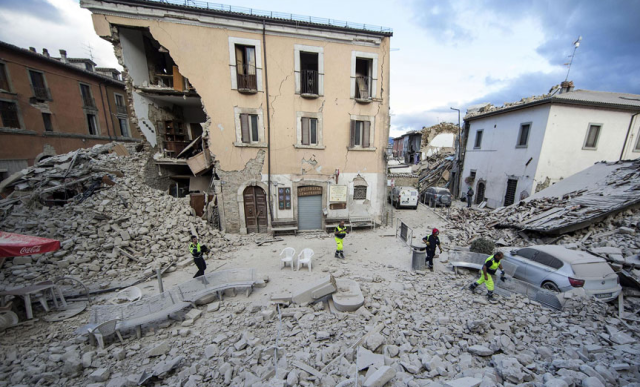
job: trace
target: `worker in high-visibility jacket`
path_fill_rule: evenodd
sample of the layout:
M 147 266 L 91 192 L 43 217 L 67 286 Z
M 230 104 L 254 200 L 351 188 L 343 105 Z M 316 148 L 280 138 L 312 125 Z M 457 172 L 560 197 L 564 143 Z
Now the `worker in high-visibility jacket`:
M 207 266 L 202 253 L 207 253 L 208 249 L 206 245 L 201 245 L 198 241 L 196 236 L 191 236 L 191 241 L 189 245 L 189 251 L 192 255 L 194 259 L 194 262 L 198 269 L 197 273 L 195 274 L 194 278 L 204 275 Z
M 341 221 L 339 225 L 335 228 L 334 233 L 336 244 L 337 245 L 335 254 L 335 258 L 339 258 L 343 259 L 345 258 L 343 250 L 343 240 L 347 234 L 347 230 L 345 226 L 345 222 Z
M 488 291 L 487 296 L 489 300 L 493 300 L 494 281 L 493 280 L 492 275 L 495 275 L 497 270 L 500 269 L 501 271 L 501 275 L 500 279 L 505 282 L 504 270 L 500 261 L 504 256 L 502 252 L 498 252 L 493 255 L 488 257 L 485 262 L 482 268 L 482 272 L 480 277 L 475 283 L 471 284 L 469 288 L 471 291 L 475 291 L 476 288 L 483 283 L 485 283 Z

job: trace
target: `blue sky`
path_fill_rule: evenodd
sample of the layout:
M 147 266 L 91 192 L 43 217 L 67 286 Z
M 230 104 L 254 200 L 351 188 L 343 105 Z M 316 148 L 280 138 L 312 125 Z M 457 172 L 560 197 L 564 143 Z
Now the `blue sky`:
M 489 1 L 459 0 L 450 1 L 388 0 L 326 0 L 322 2 L 279 0 L 228 0 L 226 4 L 392 27 L 391 84 L 392 136 L 443 121 L 457 122 L 457 114 L 449 107 L 465 108 L 476 103 L 489 102 L 497 105 L 544 93 L 565 79 L 569 57 L 573 50 L 573 41 L 582 36 L 569 79 L 574 81 L 576 88 L 640 94 L 640 29 L 637 25 L 637 18 L 640 13 L 640 1 L 630 0 L 605 1 L 599 0 L 495 0 Z M 95 61 L 101 66 L 119 67 L 111 45 L 97 37 L 93 29 L 89 12 L 79 8 L 77 0 L 0 0 L 0 40 L 24 47 L 48 48 L 50 53 L 58 55 L 58 49 L 66 49 L 71 57 L 87 57 L 89 44 Z

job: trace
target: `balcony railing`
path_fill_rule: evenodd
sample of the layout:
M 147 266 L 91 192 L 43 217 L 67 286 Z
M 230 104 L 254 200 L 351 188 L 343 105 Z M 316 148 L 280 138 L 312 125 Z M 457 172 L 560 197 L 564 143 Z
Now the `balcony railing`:
M 306 94 L 319 95 L 319 81 L 318 72 L 314 70 L 301 70 L 301 94 Z
M 371 76 L 358 76 L 355 78 L 356 84 L 356 89 L 355 98 L 365 100 L 371 99 Z
M 241 75 L 240 71 L 237 74 L 237 86 L 239 91 L 244 91 L 257 92 L 257 83 L 256 68 L 252 65 L 244 64 L 239 66 L 238 70 L 239 70 L 243 70 Z
M 122 105 L 116 105 L 116 110 L 117 114 L 127 114 L 127 107 Z
M 96 103 L 94 98 L 90 96 L 82 96 L 83 102 L 83 106 L 86 108 L 91 108 L 96 109 L 97 107 Z
M 51 94 L 49 88 L 45 87 L 38 87 L 34 86 L 33 89 L 34 93 L 34 97 L 39 100 L 51 100 Z

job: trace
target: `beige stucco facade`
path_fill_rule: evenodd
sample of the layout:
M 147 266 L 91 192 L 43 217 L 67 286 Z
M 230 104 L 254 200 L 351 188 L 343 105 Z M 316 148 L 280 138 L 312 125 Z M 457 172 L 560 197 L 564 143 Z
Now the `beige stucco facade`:
M 148 6 L 116 5 L 106 1 L 82 0 L 82 6 L 91 10 L 96 33 L 120 46 L 125 73 L 135 71 L 127 67 L 127 43 L 123 41 L 144 28 L 163 47 L 169 52 L 183 76 L 187 77 L 200 96 L 207 118 L 203 126 L 209 133 L 210 152 L 215 156 L 216 168 L 226 172 L 242 171 L 263 149 L 266 153 L 261 173 L 263 183 L 273 182 L 272 203 L 273 220 L 297 220 L 295 196 L 290 209 L 278 208 L 277 188 L 320 184 L 327 192 L 323 192 L 324 223 L 333 218 L 346 218 L 355 213 L 379 219 L 384 201 L 386 161 L 384 157 L 388 141 L 389 127 L 389 64 L 390 34 L 282 25 L 269 19 L 264 24 L 258 20 L 227 19 L 222 15 L 186 13 L 178 9 L 169 12 Z M 243 93 L 237 91 L 235 44 L 255 46 L 256 59 L 257 93 Z M 300 95 L 300 51 L 317 53 L 320 86 L 317 98 L 307 98 Z M 356 58 L 363 58 L 371 62 L 370 99 L 354 99 Z M 259 140 L 251 143 L 242 143 L 240 117 L 242 113 L 256 114 L 258 118 Z M 368 147 L 351 146 L 351 120 L 369 122 L 371 139 Z M 317 145 L 301 145 L 301 117 L 310 117 L 317 120 Z M 328 191 L 331 185 L 343 185 L 348 187 L 350 194 L 346 209 L 332 209 Z M 368 185 L 367 198 L 363 200 L 352 200 L 353 182 L 360 175 Z M 231 226 L 230 231 L 247 231 L 240 218 L 239 227 Z M 134 103 L 136 115 L 142 114 Z M 225 208 L 224 213 L 235 212 Z M 269 158 L 271 165 L 269 180 Z M 153 125 L 153 119 L 146 126 Z

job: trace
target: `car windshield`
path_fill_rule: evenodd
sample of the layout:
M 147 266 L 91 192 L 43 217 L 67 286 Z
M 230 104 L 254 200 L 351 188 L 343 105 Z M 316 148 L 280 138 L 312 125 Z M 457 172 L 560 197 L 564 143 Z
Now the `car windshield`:
M 613 273 L 613 271 L 609 265 L 605 262 L 591 262 L 593 263 L 588 263 L 572 264 L 571 266 L 576 276 L 580 278 L 584 278 L 595 277 L 602 278 L 609 274 Z

